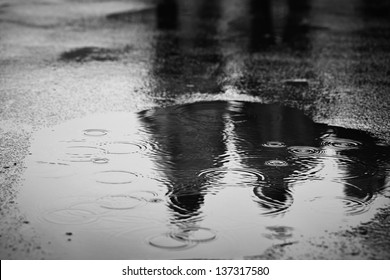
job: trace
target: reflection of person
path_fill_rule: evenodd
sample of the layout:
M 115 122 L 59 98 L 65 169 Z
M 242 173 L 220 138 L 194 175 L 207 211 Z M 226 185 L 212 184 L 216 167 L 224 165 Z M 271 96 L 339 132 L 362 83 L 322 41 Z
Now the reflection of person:
M 270 0 L 250 0 L 251 16 L 251 26 L 250 43 L 250 47 L 252 51 L 257 51 L 266 48 L 271 45 L 275 44 L 275 39 L 272 15 L 272 5 Z
M 204 196 L 226 184 L 225 180 L 235 173 L 242 173 L 244 179 L 233 182 L 228 186 L 235 184 L 239 187 L 246 186 L 251 187 L 263 214 L 276 214 L 287 210 L 293 203 L 292 188 L 299 187 L 300 182 L 323 180 L 343 183 L 345 196 L 365 203 L 372 198 L 374 193 L 383 189 L 385 173 L 378 160 L 388 161 L 389 148 L 377 146 L 375 140 L 369 134 L 355 130 L 333 127 L 315 123 L 298 110 L 277 105 L 269 105 L 253 103 L 215 101 L 217 102 L 203 102 L 156 110 L 153 114 L 141 118 L 149 129 L 152 137 L 160 146 L 161 156 L 155 158 L 168 183 L 171 209 L 176 220 L 192 218 L 199 215 L 201 206 L 205 203 Z M 245 183 L 245 178 L 254 172 L 260 175 L 256 183 Z M 199 176 L 211 170 L 208 176 Z
M 232 120 L 236 123 L 241 123 L 245 124 L 236 127 L 235 131 L 237 139 L 246 140 L 237 142 L 237 149 L 247 156 L 242 156 L 242 165 L 246 168 L 250 168 L 262 171 L 266 177 L 266 181 L 263 186 L 258 187 L 253 190 L 258 199 L 256 200 L 266 213 L 277 213 L 285 210 L 290 207 L 293 201 L 288 182 L 286 179 L 301 167 L 291 165 L 291 155 L 286 148 L 289 146 L 312 146 L 316 145 L 316 140 L 317 128 L 312 120 L 296 109 L 280 106 L 276 104 L 269 105 L 250 103 L 242 103 L 240 110 L 240 114 L 235 114 Z M 275 143 L 272 145 L 267 145 L 267 143 Z
M 156 25 L 157 29 L 155 47 L 155 56 L 151 71 L 155 93 L 164 93 L 164 95 L 177 94 L 190 91 L 205 92 L 216 92 L 220 91 L 217 78 L 219 66 L 221 62 L 219 43 L 217 39 L 218 19 L 220 12 L 219 1 L 213 0 L 191 1 L 159 0 L 156 10 Z M 184 17 L 180 14 L 183 11 L 188 14 Z M 188 17 L 191 20 L 183 20 Z
M 310 11 L 310 5 L 309 0 L 288 0 L 288 7 L 289 11 L 283 34 L 283 42 L 289 46 L 294 49 L 302 50 L 306 50 L 310 48 L 310 42 L 309 33 L 310 29 L 308 25 L 308 18 Z
M 178 6 L 176 0 L 160 0 L 157 6 L 156 12 L 157 14 L 157 28 L 161 30 L 174 30 L 178 28 Z
M 202 189 L 205 181 L 197 176 L 202 170 L 219 166 L 215 159 L 220 155 L 225 153 L 225 149 L 222 132 L 224 124 L 223 119 L 223 114 L 226 103 L 221 103 L 217 104 L 213 103 L 200 103 L 188 106 L 184 105 L 180 108 L 164 109 L 157 110 L 155 114 L 146 118 L 141 118 L 146 124 L 150 130 L 155 141 L 161 146 L 161 150 L 164 151 L 164 157 L 157 163 L 167 179 L 171 201 L 170 207 L 175 211 L 177 218 L 187 218 L 198 214 L 199 209 L 203 202 L 203 197 L 206 192 Z
M 268 0 L 250 0 L 251 25 L 250 40 L 251 44 L 250 47 L 252 51 L 256 51 L 265 50 L 271 46 L 275 45 L 277 36 L 274 24 L 275 19 L 273 10 L 279 8 L 272 5 L 272 1 Z M 283 33 L 281 37 L 282 42 L 291 48 L 295 48 L 300 50 L 304 50 L 308 49 L 310 42 L 308 34 L 310 30 L 307 23 L 310 10 L 310 4 L 308 0 L 287 0 L 287 6 L 288 14 L 283 29 Z

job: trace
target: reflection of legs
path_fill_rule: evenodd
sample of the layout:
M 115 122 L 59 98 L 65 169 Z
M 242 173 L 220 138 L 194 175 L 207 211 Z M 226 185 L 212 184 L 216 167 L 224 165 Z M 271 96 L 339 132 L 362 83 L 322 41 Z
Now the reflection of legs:
M 252 52 L 266 47 L 274 43 L 273 27 L 272 20 L 272 9 L 271 4 L 269 0 L 251 0 L 251 11 L 252 15 L 251 28 L 251 44 Z
M 159 29 L 163 29 L 167 30 L 172 29 L 176 29 L 178 24 L 178 6 L 175 0 L 162 0 L 158 3 L 156 11 L 157 15 L 157 28 Z
M 293 201 L 292 196 L 287 187 L 283 184 L 273 184 L 267 185 L 265 184 L 254 188 L 253 191 L 255 195 L 259 200 L 256 200 L 260 207 L 265 210 L 265 214 L 278 214 L 285 211 L 292 205 Z
M 292 47 L 308 48 L 310 42 L 308 36 L 309 29 L 306 22 L 308 18 L 310 10 L 310 5 L 308 0 L 288 0 L 288 4 L 289 12 L 286 24 L 284 30 L 283 41 Z
M 201 206 L 204 202 L 204 198 L 203 194 L 197 193 L 193 194 L 189 194 L 177 195 L 174 194 L 170 196 L 170 203 L 169 207 L 174 211 L 175 216 L 175 220 L 182 220 L 196 217 L 200 214 L 199 210 Z

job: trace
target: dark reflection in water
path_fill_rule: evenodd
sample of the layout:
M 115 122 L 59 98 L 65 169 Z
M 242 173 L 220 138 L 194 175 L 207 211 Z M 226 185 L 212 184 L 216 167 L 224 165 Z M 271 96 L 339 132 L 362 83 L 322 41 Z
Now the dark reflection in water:
M 211 168 L 223 165 L 215 160 L 226 151 L 223 132 L 224 128 L 224 116 L 220 113 L 226 110 L 227 103 L 206 103 L 201 107 L 192 108 L 192 106 L 173 107 L 170 112 L 160 111 L 156 111 L 152 114 L 145 116 L 146 112 L 141 119 L 148 127 L 152 136 L 165 152 L 165 156 L 159 163 L 160 168 L 165 175 L 168 181 L 171 202 L 170 207 L 178 214 L 177 218 L 192 218 L 198 215 L 200 206 L 203 204 L 205 192 L 209 191 L 207 185 L 207 180 L 199 177 L 199 172 Z
M 150 25 L 157 28 L 154 44 L 154 56 L 150 71 L 150 87 L 153 95 L 172 97 L 186 93 L 218 93 L 230 90 L 258 95 L 260 90 L 270 81 L 277 80 L 277 76 L 269 76 L 268 69 L 282 67 L 287 67 L 284 60 L 274 59 L 275 52 L 298 57 L 309 55 L 313 33 L 317 30 L 310 24 L 311 8 L 311 0 L 289 1 L 252 0 L 244 1 L 230 1 L 210 0 L 193 1 L 159 0 L 155 10 L 155 21 L 151 21 Z M 287 77 L 280 77 L 277 83 L 281 84 L 284 79 L 313 78 L 313 72 L 310 65 L 305 66 L 306 71 L 302 74 L 302 64 L 306 61 L 300 61 L 298 65 L 291 70 Z M 300 82 L 292 81 L 292 88 L 287 96 L 300 96 L 305 87 L 294 88 Z M 265 61 L 260 62 L 263 67 L 254 68 L 252 64 L 260 59 Z M 270 57 L 256 57 L 259 53 L 270 54 Z M 305 79 L 301 84 L 308 85 Z
M 311 30 L 309 23 L 310 7 L 310 0 L 288 0 L 288 6 L 289 12 L 283 33 L 283 41 L 288 45 L 295 49 L 306 50 L 310 49 L 309 33 Z
M 253 190 L 253 201 L 259 205 L 263 215 L 276 215 L 286 212 L 295 202 L 296 198 L 294 192 L 310 187 L 314 197 L 308 198 L 314 201 L 326 196 L 342 204 L 347 214 L 356 214 L 365 210 L 376 193 L 381 191 L 384 186 L 385 170 L 384 165 L 390 155 L 388 146 L 377 145 L 377 140 L 365 132 L 315 123 L 298 110 L 282 106 L 240 102 L 202 102 L 156 110 L 152 113 L 142 112 L 139 117 L 145 124 L 155 140 L 168 157 L 160 158 L 159 163 L 161 171 L 165 174 L 169 188 L 170 206 L 176 218 L 187 219 L 198 215 L 203 204 L 205 193 L 216 193 L 227 187 L 249 188 Z M 316 185 L 320 186 L 319 193 L 315 193 Z
M 272 5 L 271 1 L 267 0 L 263 0 L 259 1 L 255 0 L 251 0 L 251 12 L 252 16 L 251 23 L 251 50 L 255 51 L 274 44 L 275 42 L 275 38 L 273 22 L 272 13 Z
M 219 0 L 199 1 L 190 1 L 160 0 L 157 5 L 156 12 L 156 27 L 160 31 L 156 37 L 155 48 L 155 58 L 151 74 L 154 79 L 155 87 L 154 91 L 161 95 L 172 95 L 184 92 L 200 91 L 205 92 L 218 92 L 220 91 L 215 78 L 217 74 L 215 71 L 219 66 L 221 62 L 221 56 L 219 48 L 219 43 L 217 39 L 218 25 L 220 14 Z
M 178 5 L 176 1 L 177 0 L 163 0 L 158 3 L 156 11 L 157 19 L 157 28 L 161 30 L 174 30 L 178 28 Z

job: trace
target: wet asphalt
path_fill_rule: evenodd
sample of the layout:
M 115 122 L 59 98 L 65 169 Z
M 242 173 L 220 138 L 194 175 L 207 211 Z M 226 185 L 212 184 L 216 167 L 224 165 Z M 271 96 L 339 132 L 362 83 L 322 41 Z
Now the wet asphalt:
M 247 1 L 229 0 L 186 1 L 164 0 L 148 1 L 58 0 L 8 1 L 0 0 L 0 7 L 0 207 L 0 258 L 5 259 L 30 259 L 53 258 L 50 254 L 50 244 L 43 244 L 33 225 L 20 210 L 17 199 L 25 167 L 24 159 L 28 154 L 33 132 L 74 119 L 98 113 L 119 112 L 136 112 L 154 107 L 213 100 L 237 100 L 267 103 L 278 103 L 299 109 L 316 122 L 353 129 L 364 130 L 381 139 L 385 143 L 390 143 L 390 19 L 390 1 L 347 0 L 341 1 L 309 0 Z M 270 247 L 265 253 L 253 258 L 336 259 L 390 259 L 390 211 L 383 208 L 372 221 L 336 234 L 327 234 L 300 244 Z

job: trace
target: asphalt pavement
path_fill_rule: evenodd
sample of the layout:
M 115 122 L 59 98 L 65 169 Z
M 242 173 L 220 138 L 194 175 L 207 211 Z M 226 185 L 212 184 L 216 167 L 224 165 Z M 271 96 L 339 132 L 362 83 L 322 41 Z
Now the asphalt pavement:
M 237 100 L 266 103 L 277 103 L 299 109 L 316 122 L 366 131 L 379 138 L 385 144 L 390 144 L 390 2 L 385 0 L 372 1 L 364 0 L 276 0 L 209 0 L 205 1 L 145 0 L 110 1 L 104 0 L 0 0 L 0 240 L 0 259 L 37 259 L 54 258 L 50 253 L 50 244 L 43 244 L 35 227 L 20 209 L 18 198 L 26 165 L 25 160 L 35 132 L 64 122 L 98 113 L 121 112 L 135 112 L 156 107 L 210 100 Z M 390 209 L 381 209 L 372 221 L 345 231 L 323 235 L 300 244 L 271 248 L 255 258 L 278 259 L 390 259 Z M 390 185 L 390 169 L 388 169 L 386 185 Z

